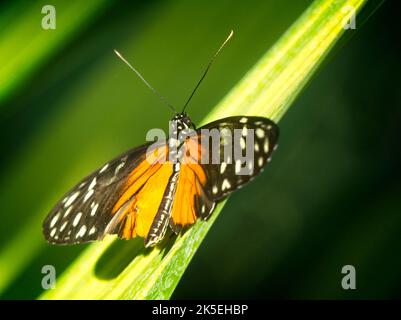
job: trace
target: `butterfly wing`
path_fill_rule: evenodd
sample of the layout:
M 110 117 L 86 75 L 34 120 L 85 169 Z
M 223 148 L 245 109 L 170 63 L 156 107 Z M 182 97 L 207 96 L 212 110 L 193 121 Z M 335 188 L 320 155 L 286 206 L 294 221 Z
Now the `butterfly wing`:
M 183 227 L 194 224 L 197 219 L 203 215 L 209 215 L 213 210 L 215 206 L 215 202 L 208 192 L 207 187 L 208 183 L 206 173 L 204 167 L 200 164 L 189 160 L 191 154 L 200 153 L 199 148 L 195 146 L 196 144 L 195 139 L 189 139 L 183 146 L 185 155 L 180 167 L 178 182 L 170 217 L 170 228 L 177 234 Z
M 263 171 L 265 166 L 270 160 L 273 152 L 276 148 L 279 135 L 279 130 L 277 125 L 272 120 L 262 117 L 234 116 L 218 120 L 210 123 L 198 129 L 199 137 L 205 139 L 201 142 L 207 141 L 209 146 L 208 151 L 208 161 L 205 161 L 204 167 L 206 172 L 208 184 L 207 187 L 211 194 L 211 198 L 215 201 L 223 199 L 230 193 L 236 190 L 246 184 Z M 220 140 L 215 143 L 210 135 L 205 137 L 202 133 L 202 129 L 213 130 L 218 130 L 220 133 Z
M 230 193 L 241 187 L 263 171 L 264 167 L 269 161 L 273 151 L 276 147 L 279 134 L 278 126 L 268 118 L 239 116 L 225 118 L 208 124 L 198 129 L 196 135 L 186 140 L 183 146 L 183 158 L 180 170 L 179 181 L 171 214 L 170 227 L 177 233 L 183 227 L 193 224 L 198 218 L 207 219 L 213 211 L 216 202 L 225 198 Z M 214 138 L 212 130 L 218 133 L 217 140 Z M 246 161 L 240 161 L 241 156 Z M 234 158 L 236 149 L 238 153 Z
M 145 144 L 129 151 L 109 162 L 85 178 L 73 188 L 58 202 L 45 219 L 43 225 L 43 233 L 47 241 L 54 244 L 68 244 L 81 243 L 101 239 L 108 233 L 116 233 L 123 238 L 129 238 L 135 235 L 124 226 L 131 223 L 130 206 L 133 198 L 152 176 L 158 171 L 165 173 L 166 169 L 160 171 L 161 167 L 156 158 L 162 157 L 165 150 L 165 142 L 155 145 L 153 151 L 159 152 L 151 164 L 147 159 L 147 151 L 151 144 Z M 149 203 L 150 201 L 145 199 L 144 202 Z
M 106 228 L 105 233 L 116 233 L 120 238 L 129 239 L 138 236 L 145 238 L 145 245 L 149 247 L 148 243 L 155 244 L 159 241 L 150 241 L 149 236 L 155 228 L 155 223 L 157 226 L 157 240 L 161 240 L 164 235 L 163 225 L 159 225 L 164 219 L 156 219 L 163 209 L 163 203 L 166 193 L 169 188 L 170 182 L 173 175 L 173 163 L 166 161 L 167 147 L 164 146 L 159 149 L 159 154 L 156 161 L 151 161 L 145 160 L 136 168 L 131 173 L 118 200 L 111 211 L 113 216 Z

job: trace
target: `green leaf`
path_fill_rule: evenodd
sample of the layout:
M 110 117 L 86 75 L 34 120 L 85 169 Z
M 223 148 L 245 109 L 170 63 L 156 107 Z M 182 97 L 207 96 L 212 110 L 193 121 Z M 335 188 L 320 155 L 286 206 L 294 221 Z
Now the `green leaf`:
M 210 220 L 206 222 L 199 221 L 185 233 L 174 239 L 167 239 L 158 247 L 151 249 L 144 249 L 142 239 L 137 239 L 125 242 L 109 237 L 102 242 L 91 245 L 83 253 L 66 271 L 58 280 L 56 289 L 47 291 L 39 298 L 44 299 L 166 299 L 170 297 L 193 256 L 224 206 L 224 202 L 217 207 Z M 204 122 L 227 116 L 243 114 L 265 116 L 278 122 L 311 77 L 316 69 L 344 31 L 343 27 L 350 13 L 349 8 L 354 8 L 357 12 L 365 2 L 364 0 L 319 0 L 314 2 L 280 39 L 245 76 L 242 80 L 207 117 Z
M 41 24 L 42 18 L 46 15 L 41 13 L 42 8 L 45 4 L 37 3 L 28 5 L 22 1 L 17 1 L 6 7 L 4 12 L 0 16 L 0 28 L 7 30 L 0 39 L 0 61 L 5 62 L 0 65 L 0 109 L 5 99 L 24 82 L 36 71 L 52 56 L 64 46 L 79 30 L 83 28 L 95 17 L 97 13 L 107 5 L 107 2 L 103 0 L 97 0 L 93 1 L 53 1 L 52 4 L 56 10 L 56 30 L 46 30 L 42 29 Z

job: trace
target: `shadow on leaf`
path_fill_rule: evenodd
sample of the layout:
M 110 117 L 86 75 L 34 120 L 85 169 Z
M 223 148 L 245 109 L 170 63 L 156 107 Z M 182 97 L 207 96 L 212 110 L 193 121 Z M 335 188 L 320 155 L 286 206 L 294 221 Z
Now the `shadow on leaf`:
M 153 248 L 145 248 L 144 243 L 142 238 L 137 238 L 126 241 L 118 239 L 111 244 L 105 252 L 101 255 L 96 264 L 94 270 L 95 276 L 104 280 L 110 280 L 118 277 L 131 262 L 136 258 L 140 256 L 145 256 L 149 254 Z M 162 254 L 162 259 L 169 252 L 176 239 L 175 234 L 170 234 L 159 244 Z
M 146 255 L 149 253 L 149 249 L 144 248 L 143 239 L 139 238 L 136 238 L 128 241 L 118 240 L 114 241 L 108 248 L 101 256 L 97 262 L 95 266 L 94 272 L 96 277 L 106 280 L 110 280 L 117 277 L 130 263 L 135 258 L 140 255 Z

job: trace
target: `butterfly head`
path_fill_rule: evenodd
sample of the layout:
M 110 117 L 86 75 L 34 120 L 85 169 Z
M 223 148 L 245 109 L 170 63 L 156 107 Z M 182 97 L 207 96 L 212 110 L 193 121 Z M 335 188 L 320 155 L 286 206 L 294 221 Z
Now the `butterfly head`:
M 184 112 L 180 113 L 178 113 L 171 119 L 174 128 L 179 132 L 180 132 L 183 130 L 190 129 L 194 129 L 195 127 L 188 115 Z

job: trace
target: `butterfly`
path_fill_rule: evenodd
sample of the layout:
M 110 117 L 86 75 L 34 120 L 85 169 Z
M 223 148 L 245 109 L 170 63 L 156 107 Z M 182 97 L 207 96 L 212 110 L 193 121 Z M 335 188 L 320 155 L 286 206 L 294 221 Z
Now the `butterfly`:
M 49 243 L 62 245 L 82 243 L 103 239 L 108 234 L 127 240 L 136 237 L 143 237 L 145 247 L 155 246 L 163 240 L 169 228 L 176 234 L 187 227 L 193 225 L 198 219 L 207 220 L 211 215 L 217 203 L 261 173 L 268 162 L 277 146 L 279 131 L 278 126 L 271 120 L 263 117 L 249 116 L 235 116 L 219 119 L 197 129 L 187 114 L 185 108 L 207 72 L 213 60 L 232 35 L 232 31 L 229 36 L 215 54 L 181 112 L 176 112 L 170 123 L 170 134 L 168 139 L 149 142 L 126 152 L 105 164 L 82 180 L 66 193 L 50 212 L 43 222 L 43 235 Z M 116 53 L 160 98 L 164 99 L 117 51 Z

